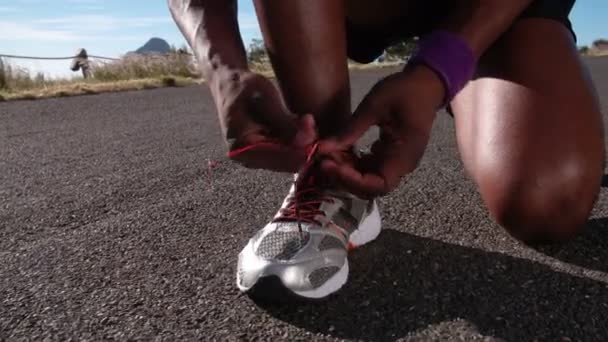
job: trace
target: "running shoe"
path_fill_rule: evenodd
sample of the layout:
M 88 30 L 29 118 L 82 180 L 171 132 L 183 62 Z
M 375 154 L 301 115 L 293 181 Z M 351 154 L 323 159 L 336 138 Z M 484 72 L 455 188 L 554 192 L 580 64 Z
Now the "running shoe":
M 315 172 L 315 162 L 310 162 L 294 178 L 294 182 L 281 207 L 271 221 L 254 235 L 238 256 L 237 275 L 237 286 L 243 292 L 251 294 L 257 298 L 282 300 L 286 297 L 293 297 L 301 299 L 322 299 L 339 290 L 347 281 L 349 270 L 348 251 L 374 240 L 380 233 L 381 221 L 377 203 L 373 200 L 365 200 L 344 191 L 332 190 Z

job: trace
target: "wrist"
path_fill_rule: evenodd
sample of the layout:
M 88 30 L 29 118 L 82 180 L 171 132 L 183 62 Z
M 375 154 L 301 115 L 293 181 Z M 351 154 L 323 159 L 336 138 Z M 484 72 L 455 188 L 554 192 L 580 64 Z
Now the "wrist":
M 424 65 L 410 65 L 405 67 L 402 71 L 396 74 L 399 80 L 398 91 L 397 95 L 399 106 L 397 110 L 404 115 L 408 125 L 423 135 L 427 134 L 431 129 L 444 97 L 444 87 L 442 82 L 434 71 Z
M 411 78 L 414 89 L 408 90 L 412 92 L 415 91 L 417 94 L 417 106 L 421 105 L 434 111 L 440 109 L 443 105 L 446 95 L 446 89 L 444 83 L 436 71 L 424 64 L 415 64 L 413 65 L 409 65 L 402 71 L 405 73 L 409 73 L 409 78 Z
M 433 72 L 443 85 L 443 98 L 440 106 L 446 106 L 466 85 L 473 76 L 476 68 L 477 59 L 468 43 L 457 35 L 447 31 L 437 30 L 421 38 L 415 51 L 407 65 L 410 66 L 424 66 Z

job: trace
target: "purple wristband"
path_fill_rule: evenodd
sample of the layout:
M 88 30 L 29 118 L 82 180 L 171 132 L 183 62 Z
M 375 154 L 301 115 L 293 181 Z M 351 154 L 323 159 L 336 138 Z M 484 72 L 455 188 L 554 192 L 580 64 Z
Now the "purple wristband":
M 436 72 L 444 84 L 446 93 L 443 106 L 447 105 L 454 97 L 468 82 L 473 76 L 476 66 L 476 59 L 472 50 L 466 42 L 456 34 L 445 31 L 440 30 L 434 31 L 420 39 L 417 47 L 407 65 L 412 65 L 420 63 L 427 66 Z

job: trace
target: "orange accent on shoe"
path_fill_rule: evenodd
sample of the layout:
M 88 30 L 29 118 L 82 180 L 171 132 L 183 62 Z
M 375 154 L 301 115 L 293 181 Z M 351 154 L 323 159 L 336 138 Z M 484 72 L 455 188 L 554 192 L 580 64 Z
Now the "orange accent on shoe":
M 350 242 L 349 242 L 347 246 L 347 250 L 349 251 L 353 250 L 358 246 L 356 246 Z

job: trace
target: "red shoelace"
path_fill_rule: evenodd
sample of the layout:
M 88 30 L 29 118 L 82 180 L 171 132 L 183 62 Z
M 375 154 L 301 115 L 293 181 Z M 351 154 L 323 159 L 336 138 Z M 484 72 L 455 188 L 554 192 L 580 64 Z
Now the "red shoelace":
M 321 225 L 316 219 L 317 215 L 326 215 L 323 211 L 319 209 L 322 202 L 334 202 L 333 198 L 327 196 L 320 190 L 315 182 L 315 177 L 312 170 L 317 161 L 318 143 L 314 143 L 306 147 L 307 157 L 306 162 L 298 173 L 298 176 L 295 181 L 294 195 L 287 199 L 287 205 L 279 211 L 279 216 L 273 220 L 276 222 L 282 222 L 289 221 L 298 223 L 299 230 L 302 231 L 301 223 L 303 222 Z M 231 152 L 231 156 L 248 151 L 259 146 L 251 145 Z
M 321 223 L 316 219 L 317 215 L 326 215 L 319 207 L 324 202 L 331 202 L 335 201 L 331 197 L 327 196 L 318 188 L 312 168 L 314 167 L 317 161 L 317 156 L 318 144 L 315 143 L 307 148 L 307 161 L 299 172 L 295 182 L 295 187 L 293 195 L 287 199 L 287 205 L 279 211 L 280 215 L 274 221 L 294 221 L 298 223 L 299 230 L 302 231 L 301 223 L 304 222 L 321 225 Z

